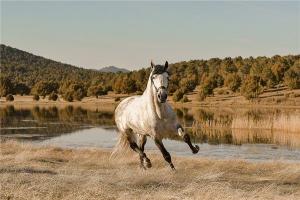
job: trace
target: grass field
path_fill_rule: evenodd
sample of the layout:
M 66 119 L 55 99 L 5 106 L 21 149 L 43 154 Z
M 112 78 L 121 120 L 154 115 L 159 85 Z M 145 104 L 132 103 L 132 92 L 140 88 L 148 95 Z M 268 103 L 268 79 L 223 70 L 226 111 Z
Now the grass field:
M 110 152 L 99 149 L 64 149 L 52 147 L 38 147 L 11 141 L 1 142 L 0 151 L 0 181 L 1 185 L 0 199 L 109 199 L 300 199 L 300 163 L 287 163 L 277 162 L 251 163 L 240 160 L 219 160 L 196 158 L 173 157 L 174 164 L 177 169 L 176 172 L 171 171 L 160 155 L 148 153 L 154 167 L 146 171 L 139 168 L 137 155 L 130 154 L 120 159 L 109 159 Z
M 235 106 L 233 107 L 255 106 L 288 107 L 299 108 L 300 104 L 300 89 L 290 90 L 286 87 L 281 87 L 277 89 L 269 89 L 264 91 L 257 99 L 252 100 L 246 100 L 241 94 L 237 93 L 232 93 L 229 89 L 225 88 L 217 88 L 215 94 L 206 98 L 204 101 L 198 101 L 198 88 L 195 89 L 195 91 L 188 94 L 187 95 L 189 102 L 184 103 L 178 102 L 174 102 L 172 96 L 168 96 L 168 102 L 175 106 L 185 107 L 206 106 Z M 0 100 L 1 105 L 5 106 L 7 105 L 24 106 L 65 106 L 69 105 L 86 107 L 98 105 L 99 106 L 104 106 L 102 105 L 113 107 L 117 105 L 120 101 L 115 101 L 116 97 L 120 98 L 121 100 L 129 96 L 136 95 L 134 94 L 117 94 L 110 92 L 107 94 L 109 95 L 99 96 L 99 98 L 93 97 L 85 97 L 80 101 L 68 102 L 64 100 L 60 97 L 57 101 L 52 101 L 48 100 L 48 97 L 42 98 L 38 101 L 34 101 L 32 96 L 26 96 L 14 95 L 14 101 L 10 102 L 6 101 L 5 97 L 1 97 Z M 220 91 L 224 91 L 220 95 Z

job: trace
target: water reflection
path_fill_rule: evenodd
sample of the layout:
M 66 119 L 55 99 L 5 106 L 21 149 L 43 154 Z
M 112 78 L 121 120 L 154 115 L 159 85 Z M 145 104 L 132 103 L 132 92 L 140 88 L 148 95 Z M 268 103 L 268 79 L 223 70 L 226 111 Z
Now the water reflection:
M 43 107 L 33 107 L 32 109 L 24 108 L 15 108 L 12 106 L 6 106 L 8 107 L 0 108 L 1 138 L 12 137 L 17 139 L 26 140 L 43 140 L 65 134 L 74 132 L 74 131 L 91 128 L 99 125 L 109 127 L 114 126 L 113 112 L 109 111 L 104 111 L 83 109 L 80 107 L 76 107 L 68 106 L 59 110 L 57 107 L 51 107 L 47 108 Z
M 194 142 L 201 143 L 207 143 L 212 145 L 229 144 L 233 145 L 252 144 L 272 144 L 276 148 L 283 146 L 290 148 L 300 148 L 300 124 L 299 126 L 300 116 L 299 109 L 294 109 L 290 110 L 284 109 L 237 109 L 231 108 L 215 109 L 211 108 L 205 109 L 194 108 L 190 109 L 176 109 L 176 114 L 183 125 L 186 131 L 190 133 Z M 53 107 L 16 108 L 12 106 L 9 106 L 0 108 L 1 138 L 15 138 L 21 140 L 44 140 L 66 134 L 82 130 L 87 130 L 91 128 L 98 127 L 115 129 L 113 110 L 104 110 L 100 108 L 91 108 L 87 109 L 80 107 L 76 107 L 68 106 L 63 108 Z M 175 135 L 168 139 L 177 140 L 182 140 Z
M 247 143 L 254 144 L 271 144 L 285 146 L 292 148 L 300 148 L 300 113 L 299 109 L 264 109 L 262 108 L 258 109 L 248 108 L 241 109 L 225 108 L 223 109 L 189 109 L 177 110 L 177 115 L 185 126 L 187 131 L 194 136 L 195 141 L 200 143 L 219 144 L 230 144 L 239 145 Z

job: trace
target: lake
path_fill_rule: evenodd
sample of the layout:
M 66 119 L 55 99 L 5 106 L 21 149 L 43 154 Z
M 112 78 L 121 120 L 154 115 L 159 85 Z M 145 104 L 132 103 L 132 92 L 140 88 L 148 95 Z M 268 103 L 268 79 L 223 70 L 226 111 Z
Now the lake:
M 191 135 L 193 143 L 197 143 L 200 147 L 199 154 L 193 155 L 188 147 L 180 138 L 175 135 L 163 141 L 166 147 L 172 155 L 187 156 L 197 156 L 221 159 L 244 159 L 252 161 L 280 160 L 291 162 L 300 162 L 300 109 L 254 108 L 198 108 L 194 107 L 189 109 L 185 108 L 175 109 L 178 118 L 187 132 Z M 59 107 L 34 107 L 28 108 L 9 106 L 1 106 L 0 110 L 1 126 L 0 131 L 1 141 L 9 139 L 13 139 L 24 142 L 28 142 L 38 145 L 49 145 L 70 148 L 85 148 L 89 147 L 111 149 L 113 148 L 117 141 L 117 132 L 114 120 L 113 108 L 107 108 L 99 106 L 89 107 L 75 107 L 71 106 Z M 154 151 L 158 151 L 152 140 L 149 137 L 146 146 L 146 150 Z

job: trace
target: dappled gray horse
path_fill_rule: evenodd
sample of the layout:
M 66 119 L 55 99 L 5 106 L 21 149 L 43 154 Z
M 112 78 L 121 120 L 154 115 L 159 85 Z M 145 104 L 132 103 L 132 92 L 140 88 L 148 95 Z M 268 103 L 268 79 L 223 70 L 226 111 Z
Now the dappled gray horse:
M 138 153 L 140 157 L 141 167 L 146 168 L 151 168 L 151 162 L 144 152 L 144 147 L 147 140 L 147 136 L 150 136 L 155 142 L 155 143 L 162 153 L 164 158 L 169 164 L 172 169 L 175 169 L 169 153 L 165 148 L 161 140 L 171 134 L 177 134 L 182 137 L 185 142 L 187 143 L 194 154 L 198 152 L 199 148 L 196 144 L 194 147 L 191 143 L 189 135 L 185 133 L 182 127 L 177 120 L 176 115 L 171 107 L 167 102 L 169 79 L 169 75 L 167 71 L 168 66 L 168 62 L 163 65 L 154 65 L 151 61 L 151 71 L 146 90 L 144 91 L 143 95 L 129 97 L 123 100 L 117 107 L 115 111 L 115 119 L 120 138 L 116 148 L 120 150 L 124 145 L 128 144 L 134 151 Z

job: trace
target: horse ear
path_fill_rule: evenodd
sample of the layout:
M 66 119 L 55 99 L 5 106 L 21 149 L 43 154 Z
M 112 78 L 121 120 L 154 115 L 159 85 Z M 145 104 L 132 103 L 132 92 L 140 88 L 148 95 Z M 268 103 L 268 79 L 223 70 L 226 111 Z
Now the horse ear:
M 151 59 L 151 69 L 153 69 L 155 65 Z
M 165 64 L 165 70 L 169 69 L 168 68 L 168 61 L 166 61 Z

